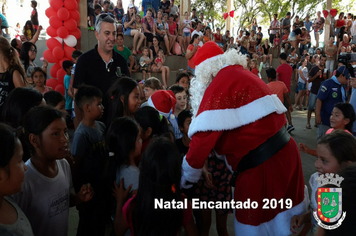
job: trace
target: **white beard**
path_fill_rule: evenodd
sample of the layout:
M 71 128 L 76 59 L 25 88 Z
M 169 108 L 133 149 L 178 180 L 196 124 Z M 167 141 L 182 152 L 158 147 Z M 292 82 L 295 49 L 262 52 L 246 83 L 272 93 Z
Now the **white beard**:
M 222 68 L 232 65 L 242 65 L 245 69 L 247 65 L 247 60 L 245 55 L 243 55 L 235 50 L 236 49 L 231 49 L 222 54 L 207 59 L 198 65 L 195 70 L 195 78 L 192 79 L 191 84 L 189 91 L 191 96 L 191 103 L 193 118 L 195 118 L 206 90 L 214 78 Z

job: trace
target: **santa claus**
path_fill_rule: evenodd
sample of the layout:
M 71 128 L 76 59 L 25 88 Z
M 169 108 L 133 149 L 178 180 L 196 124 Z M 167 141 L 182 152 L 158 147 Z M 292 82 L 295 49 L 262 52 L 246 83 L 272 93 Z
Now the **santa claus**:
M 309 203 L 307 189 L 305 188 L 299 151 L 295 142 L 286 131 L 284 126 L 286 122 L 284 114 L 285 108 L 276 95 L 272 95 L 269 89 L 263 81 L 246 69 L 247 62 L 246 57 L 235 50 L 230 50 L 225 53 L 213 42 L 208 42 L 195 54 L 196 76 L 192 81 L 190 90 L 193 118 L 188 134 L 191 139 L 190 148 L 183 161 L 181 184 L 183 188 L 189 188 L 200 179 L 204 163 L 212 149 L 221 158 L 226 159 L 227 164 L 233 172 L 234 201 L 256 201 L 259 206 L 255 209 L 245 207 L 235 210 L 235 235 L 275 235 L 290 235 L 290 221 L 293 215 L 299 215 L 306 211 Z

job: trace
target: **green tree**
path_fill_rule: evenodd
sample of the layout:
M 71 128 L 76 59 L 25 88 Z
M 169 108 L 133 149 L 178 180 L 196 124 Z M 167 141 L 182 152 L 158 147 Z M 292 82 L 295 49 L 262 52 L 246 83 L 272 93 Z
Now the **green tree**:
M 213 25 L 216 30 L 217 27 L 224 28 L 225 26 L 225 21 L 222 16 L 223 12 L 226 12 L 226 0 L 193 0 L 191 3 L 191 7 L 193 10 L 194 6 L 197 10 L 197 15 L 199 19 L 199 15 L 202 11 L 204 14 L 204 20 L 206 20 L 211 19 Z
M 286 16 L 287 12 L 291 12 L 291 18 L 293 18 L 297 15 L 302 19 L 308 14 L 314 15 L 316 6 L 321 3 L 313 0 L 236 0 L 234 3 L 235 9 L 243 9 L 240 15 L 239 24 L 238 28 L 243 28 L 250 24 L 255 17 L 262 18 L 261 24 L 269 25 L 269 23 L 273 18 L 273 14 L 276 13 L 278 14 L 278 20 Z
M 337 9 L 339 14 L 339 12 L 354 12 L 355 10 L 355 0 L 351 0 L 348 2 L 341 0 L 333 0 L 332 3 L 332 9 Z M 326 9 L 326 3 L 323 4 L 323 9 Z
M 297 14 L 302 20 L 309 14 L 313 20 L 316 16 L 316 10 L 319 4 L 323 4 L 323 9 L 326 9 L 326 0 L 319 1 L 311 0 L 234 0 L 233 4 L 235 11 L 234 21 L 238 23 L 234 25 L 237 30 L 244 28 L 251 24 L 254 18 L 262 19 L 258 24 L 269 25 L 274 13 L 278 13 L 278 20 L 286 16 L 287 12 L 291 12 L 291 16 L 292 20 Z M 194 6 L 197 10 L 197 14 L 204 12 L 205 19 L 212 19 L 213 25 L 216 27 L 224 28 L 226 23 L 223 17 L 223 13 L 226 12 L 226 0 L 192 0 L 192 9 Z M 350 0 L 350 2 L 346 2 L 342 0 L 332 0 L 332 8 L 338 9 L 338 12 L 342 11 L 346 12 L 355 11 L 355 0 Z

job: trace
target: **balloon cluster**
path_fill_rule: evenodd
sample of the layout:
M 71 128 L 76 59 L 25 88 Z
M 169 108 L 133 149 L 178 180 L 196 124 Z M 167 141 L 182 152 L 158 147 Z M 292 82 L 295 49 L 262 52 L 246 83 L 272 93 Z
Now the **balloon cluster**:
M 44 51 L 43 57 L 49 62 L 54 64 L 50 70 L 50 74 L 52 78 L 47 80 L 46 85 L 53 87 L 53 89 L 64 94 L 63 80 L 66 73 L 62 67 L 63 61 L 67 60 L 71 60 L 71 55 L 75 48 L 73 48 L 77 45 L 77 41 L 81 36 L 81 32 L 77 26 L 79 24 L 80 16 L 77 8 L 79 0 L 49 0 L 50 7 L 46 9 L 45 13 L 49 20 L 50 25 L 47 29 L 47 34 L 52 37 L 48 39 L 46 43 L 48 49 Z
M 325 10 L 323 10 L 323 14 L 326 20 L 327 16 L 328 18 L 329 12 L 331 16 L 334 17 L 336 16 L 338 11 L 336 10 L 338 9 L 329 9 L 331 10 L 327 9 Z
M 223 17 L 225 21 L 229 16 L 232 18 L 234 17 L 234 10 L 230 11 L 229 13 L 225 12 L 227 13 L 223 13 Z

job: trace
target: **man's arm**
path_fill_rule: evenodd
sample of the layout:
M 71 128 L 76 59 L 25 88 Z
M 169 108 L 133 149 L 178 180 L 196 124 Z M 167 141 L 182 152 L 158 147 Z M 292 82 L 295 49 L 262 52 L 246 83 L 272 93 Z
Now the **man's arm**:
M 316 124 L 321 124 L 321 116 L 320 114 L 322 105 L 322 101 L 318 98 L 317 99 L 315 111 L 315 120 Z
M 123 74 L 129 77 L 130 77 L 130 72 L 126 62 L 124 58 L 122 56 L 119 62 L 119 65 Z
M 319 76 L 320 76 L 321 73 L 320 70 L 313 76 L 311 76 L 310 72 L 309 74 L 309 78 L 308 82 L 312 82 Z
M 74 97 L 80 85 L 85 83 L 86 73 L 86 61 L 85 63 L 86 58 L 81 56 L 81 57 L 78 58 L 75 69 L 72 84 L 73 89 L 74 93 Z
M 284 93 L 284 97 L 286 101 L 287 99 L 287 103 L 289 104 L 288 110 L 289 109 L 290 112 L 293 112 L 293 107 L 291 101 L 289 97 L 289 93 L 287 92 L 288 93 Z

